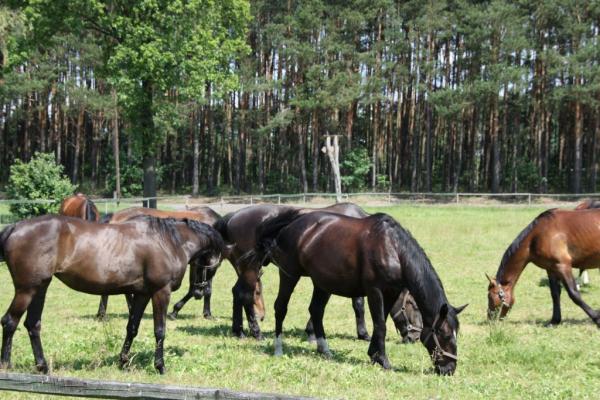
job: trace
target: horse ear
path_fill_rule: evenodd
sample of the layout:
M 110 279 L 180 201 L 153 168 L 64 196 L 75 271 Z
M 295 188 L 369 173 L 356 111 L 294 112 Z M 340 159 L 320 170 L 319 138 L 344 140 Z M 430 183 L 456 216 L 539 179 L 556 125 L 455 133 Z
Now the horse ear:
M 491 278 L 486 272 L 485 275 L 490 283 L 493 284 L 495 284 L 495 279 Z
M 457 307 L 454 308 L 454 310 L 457 315 L 463 311 L 468 305 L 468 303 L 461 306 Z
M 449 309 L 449 305 L 446 303 L 444 303 L 441 307 L 439 312 L 439 316 L 441 320 L 445 319 L 448 313 Z

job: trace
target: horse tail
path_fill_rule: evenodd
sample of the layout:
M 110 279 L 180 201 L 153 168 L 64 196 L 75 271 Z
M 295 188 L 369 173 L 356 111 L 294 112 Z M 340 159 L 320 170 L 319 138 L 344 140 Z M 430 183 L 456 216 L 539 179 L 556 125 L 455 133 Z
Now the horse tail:
M 5 261 L 5 252 L 4 247 L 6 242 L 15 229 L 15 224 L 8 225 L 5 229 L 0 232 L 0 262 Z
M 97 209 L 94 203 L 88 198 L 86 198 L 85 209 L 85 220 L 90 221 L 95 221 L 99 220 L 99 214 Z
M 212 227 L 218 231 L 225 242 L 231 243 L 231 239 L 229 238 L 227 226 L 229 221 L 233 215 L 235 213 L 229 213 L 224 216 L 219 218 Z

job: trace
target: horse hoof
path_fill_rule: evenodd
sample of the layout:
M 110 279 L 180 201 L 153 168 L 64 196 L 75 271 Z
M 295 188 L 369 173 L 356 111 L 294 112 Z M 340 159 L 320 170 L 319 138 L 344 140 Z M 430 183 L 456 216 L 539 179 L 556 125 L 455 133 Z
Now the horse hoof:
M 283 356 L 283 351 L 280 349 L 275 349 L 274 354 L 275 357 L 279 357 Z
M 12 364 L 9 362 L 0 362 L 0 369 L 3 369 L 8 370 L 12 368 Z
M 316 343 L 316 337 L 314 333 L 310 334 L 308 334 L 307 341 L 312 344 Z
M 168 319 L 171 320 L 176 320 L 177 318 L 177 313 L 173 312 L 168 314 L 167 315 Z
M 129 358 L 127 355 L 123 354 L 121 354 L 119 358 L 119 365 L 121 369 L 124 369 L 127 365 L 129 362 Z
M 358 339 L 361 340 L 366 341 L 370 341 L 371 339 L 370 335 L 369 335 L 365 333 L 363 334 L 358 334 Z
M 155 366 L 155 367 L 160 375 L 164 375 L 166 371 L 165 366 L 164 368 L 164 364 L 163 366 Z
M 259 333 L 254 333 L 253 336 L 257 341 L 263 341 L 264 339 L 264 337 L 261 332 L 257 332 Z
M 44 374 L 48 374 L 48 367 L 46 363 L 44 361 L 44 363 L 36 365 L 36 370 L 40 373 Z
M 391 365 L 388 360 L 386 356 L 381 356 L 378 351 L 375 354 L 371 356 L 371 360 L 373 364 L 378 363 L 383 369 L 387 370 L 391 369 Z
M 106 314 L 97 314 L 96 317 L 97 320 L 102 322 L 106 320 Z
M 233 336 L 239 339 L 244 339 L 246 336 L 243 331 L 232 331 Z
M 321 356 L 326 359 L 329 360 L 333 359 L 333 353 L 332 355 L 331 351 L 326 351 L 324 352 L 320 352 Z
M 548 322 L 543 326 L 550 328 L 553 328 L 558 326 L 561 322 L 560 320 L 558 321 L 552 320 Z
M 213 317 L 211 313 L 206 313 L 202 316 L 206 319 L 209 320 L 213 320 L 216 318 L 214 317 Z

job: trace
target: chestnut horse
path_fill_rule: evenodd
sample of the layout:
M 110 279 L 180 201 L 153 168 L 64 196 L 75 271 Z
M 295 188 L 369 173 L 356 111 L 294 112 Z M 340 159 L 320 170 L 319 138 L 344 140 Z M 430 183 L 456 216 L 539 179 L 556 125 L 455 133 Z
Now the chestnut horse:
M 112 224 L 123 222 L 140 215 L 148 215 L 161 218 L 189 219 L 205 223 L 212 226 L 220 219 L 220 215 L 208 207 L 197 207 L 184 211 L 162 210 L 140 207 L 133 207 L 118 211 L 111 215 L 107 221 Z M 193 264 L 190 269 L 189 280 L 190 283 L 188 291 L 184 297 L 174 305 L 174 309 L 169 315 L 170 318 L 174 319 L 181 308 L 193 297 L 197 299 L 204 297 L 204 303 L 203 314 L 205 318 L 212 318 L 210 303 L 212 291 L 212 281 L 216 268 L 209 270 Z
M 77 193 L 74 195 L 66 198 L 62 200 L 59 210 L 59 214 L 66 216 L 74 217 L 93 222 L 100 222 L 100 214 L 96 206 L 91 199 L 81 193 Z M 96 317 L 99 319 L 104 319 L 106 315 L 106 308 L 108 299 L 108 295 L 102 295 Z M 131 296 L 125 295 L 129 310 L 131 306 Z
M 145 216 L 134 218 L 121 224 L 96 224 L 75 218 L 56 215 L 48 215 L 19 222 L 9 226 L 0 233 L 0 261 L 5 260 L 11 274 L 16 294 L 2 320 L 3 332 L 0 361 L 5 367 L 10 365 L 12 338 L 22 315 L 27 311 L 25 326 L 29 333 L 37 369 L 45 374 L 49 371 L 43 352 L 40 336 L 42 311 L 48 286 L 54 275 L 72 289 L 92 294 L 133 294 L 133 304 L 129 314 L 126 337 L 120 355 L 120 362 L 123 367 L 129 360 L 128 354 L 148 302 L 152 299 L 155 338 L 156 342 L 154 365 L 161 374 L 165 372 L 163 352 L 167 311 L 171 292 L 179 287 L 189 262 L 198 259 L 202 265 L 216 265 L 227 250 L 221 237 L 212 227 L 192 220 L 161 219 Z
M 514 289 L 523 270 L 530 261 L 547 272 L 553 305 L 553 313 L 548 325 L 558 325 L 561 321 L 560 295 L 562 283 L 572 301 L 580 307 L 600 327 L 600 314 L 583 301 L 572 272 L 572 268 L 587 269 L 600 267 L 600 209 L 579 210 L 575 211 L 553 209 L 544 212 L 537 217 L 521 232 L 504 253 L 495 278 L 488 277 L 488 318 L 504 318 L 515 302 Z
M 266 219 L 294 209 L 295 207 L 267 204 L 246 207 L 225 216 L 214 226 L 221 234 L 226 242 L 234 243 L 235 247 L 231 253 L 229 260 L 236 269 L 239 278 L 232 289 L 234 302 L 233 307 L 232 331 L 235 336 L 244 337 L 242 307 L 246 314 L 250 332 L 256 339 L 262 339 L 262 334 L 252 306 L 256 289 L 262 291 L 262 284 L 260 280 L 260 273 L 253 270 L 246 270 L 242 272 L 238 261 L 244 254 L 253 249 L 256 243 L 254 234 L 257 226 Z M 324 210 L 345 215 L 361 218 L 369 215 L 361 207 L 351 203 L 340 203 L 320 209 L 314 209 L 308 208 L 298 209 L 301 214 L 308 213 L 318 210 Z M 362 297 L 353 298 L 352 303 L 356 319 L 358 339 L 369 340 L 364 317 L 364 301 Z M 305 329 L 311 341 L 314 337 L 314 331 L 310 318 Z
M 374 328 L 368 352 L 372 362 L 378 363 L 385 369 L 391 368 L 385 350 L 386 318 L 403 289 L 407 288 L 413 296 L 422 314 L 423 326 L 419 336 L 432 358 L 437 374 L 453 375 L 457 364 L 457 335 L 459 324 L 457 316 L 465 306 L 456 309 L 449 304 L 440 280 L 425 253 L 413 237 L 392 218 L 384 214 L 376 214 L 360 219 L 332 213 L 317 211 L 303 214 L 297 210 L 291 210 L 264 221 L 256 229 L 256 247 L 242 258 L 241 263 L 245 269 L 259 269 L 266 259 L 274 262 L 280 270 L 279 292 L 275 304 L 275 355 L 282 355 L 282 327 L 290 297 L 301 276 L 309 276 L 313 282 L 314 288 L 309 309 L 317 338 L 317 350 L 326 356 L 331 356 L 325 336 L 323 325 L 323 314 L 331 294 L 347 297 L 367 296 Z

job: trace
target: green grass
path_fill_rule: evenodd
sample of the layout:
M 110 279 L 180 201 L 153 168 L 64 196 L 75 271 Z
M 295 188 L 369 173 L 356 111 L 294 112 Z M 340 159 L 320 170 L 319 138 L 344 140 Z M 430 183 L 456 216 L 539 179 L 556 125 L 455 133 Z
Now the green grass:
M 600 377 L 600 348 L 597 344 L 600 333 L 583 312 L 563 293 L 563 324 L 556 329 L 542 326 L 551 316 L 551 301 L 548 287 L 540 283 L 546 272 L 532 265 L 526 269 L 516 289 L 516 303 L 507 320 L 491 324 L 485 319 L 487 282 L 484 273 L 494 274 L 504 251 L 514 238 L 542 209 L 513 207 L 501 208 L 439 206 L 370 209 L 390 213 L 413 234 L 425 250 L 441 278 L 452 305 L 470 304 L 460 317 L 461 327 L 458 344 L 459 362 L 456 375 L 443 378 L 432 374 L 431 364 L 423 345 L 401 345 L 392 323 L 388 321 L 387 351 L 394 370 L 384 371 L 368 362 L 367 343 L 355 340 L 355 326 L 350 300 L 332 296 L 325 315 L 325 326 L 334 360 L 324 360 L 306 340 L 302 331 L 307 318 L 311 287 L 309 279 L 303 279 L 292 297 L 284 327 L 284 357 L 271 357 L 274 324 L 273 309 L 278 279 L 275 267 L 267 267 L 264 278 L 267 315 L 262 325 L 267 340 L 235 339 L 229 333 L 231 318 L 231 287 L 236 277 L 230 265 L 223 265 L 215 278 L 213 300 L 214 321 L 203 320 L 200 302 L 192 301 L 181 311 L 179 320 L 168 322 L 166 344 L 167 375 L 157 376 L 152 366 L 154 343 L 151 315 L 148 309 L 132 349 L 133 361 L 126 371 L 118 369 L 117 358 L 124 335 L 126 320 L 124 299 L 119 296 L 109 299 L 109 322 L 101 323 L 94 320 L 99 298 L 74 292 L 55 279 L 50 287 L 43 317 L 42 338 L 47 358 L 55 375 L 128 381 L 230 388 L 236 390 L 274 392 L 330 398 L 366 399 L 407 398 L 595 398 Z M 33 372 L 33 358 L 27 334 L 22 324 L 14 336 L 13 371 Z M 592 285 L 584 290 L 584 297 L 593 308 L 599 306 L 600 276 L 592 271 Z M 0 291 L 0 304 L 4 311 L 13 295 L 7 270 L 0 267 L 0 277 L 4 290 Z M 172 296 L 172 303 L 185 294 L 181 289 Z M 1 398 L 30 398 L 19 394 L 7 396 Z

